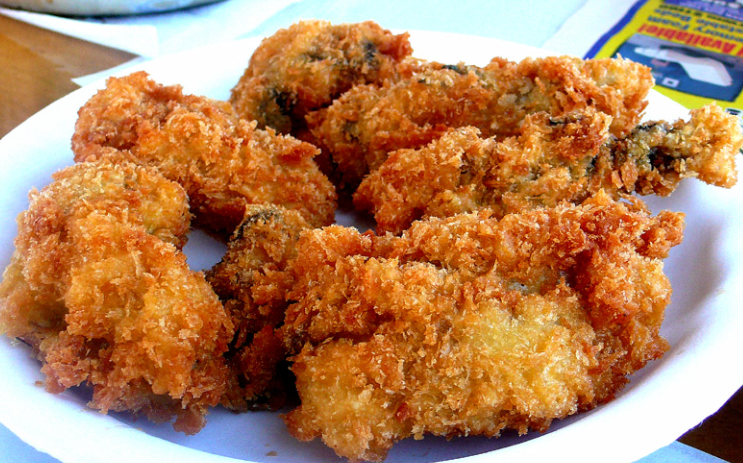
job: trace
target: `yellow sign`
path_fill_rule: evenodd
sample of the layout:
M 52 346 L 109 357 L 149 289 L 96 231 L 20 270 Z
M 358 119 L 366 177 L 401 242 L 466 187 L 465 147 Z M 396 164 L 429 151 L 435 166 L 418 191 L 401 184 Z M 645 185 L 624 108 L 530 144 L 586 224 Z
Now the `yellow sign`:
M 622 20 L 611 30 L 587 53 L 586 57 L 610 57 L 619 55 L 650 66 L 657 85 L 656 90 L 690 108 L 697 108 L 714 101 L 731 112 L 739 114 L 743 111 L 743 5 L 735 2 L 704 0 L 647 0 L 636 3 Z

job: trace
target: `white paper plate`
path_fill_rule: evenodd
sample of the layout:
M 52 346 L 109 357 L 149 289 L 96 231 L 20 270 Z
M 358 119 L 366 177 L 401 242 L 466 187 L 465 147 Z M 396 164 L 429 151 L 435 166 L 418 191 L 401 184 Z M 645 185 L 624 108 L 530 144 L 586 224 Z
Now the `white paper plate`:
M 641 370 L 614 401 L 595 410 L 555 423 L 547 434 L 533 433 L 523 437 L 508 434 L 499 439 L 472 437 L 451 440 L 429 437 L 421 441 L 407 440 L 394 446 L 387 462 L 430 462 L 463 458 L 470 462 L 489 461 L 510 462 L 537 461 L 568 458 L 573 462 L 631 462 L 665 446 L 719 408 L 743 383 L 743 373 L 738 356 L 743 350 L 743 311 L 738 307 L 743 299 L 743 250 L 740 245 L 743 227 L 739 212 L 743 199 L 741 186 L 727 191 L 688 180 L 669 199 L 650 198 L 652 210 L 668 209 L 687 212 L 686 237 L 666 261 L 666 270 L 675 288 L 662 332 L 672 345 L 665 357 Z M 208 463 L 243 460 L 260 462 L 339 461 L 319 440 L 304 444 L 290 437 L 277 413 L 262 412 L 237 415 L 217 408 L 209 415 L 207 427 L 195 437 L 175 433 L 169 424 L 157 426 L 124 414 L 104 415 L 86 408 L 87 394 L 84 388 L 53 396 L 34 383 L 43 380 L 38 363 L 30 359 L 28 349 L 0 338 L 0 421 L 27 443 L 65 462 L 156 462 L 171 461 Z M 6 266 L 13 250 L 14 218 L 28 206 L 27 193 L 33 187 L 42 188 L 55 170 L 73 163 L 70 142 L 77 110 L 103 83 L 73 93 L 38 113 L 0 141 L 0 218 L 5 225 L 0 232 L 0 266 Z M 252 39 L 161 58 L 140 66 L 163 84 L 181 83 L 187 92 L 225 99 L 243 71 L 258 40 Z M 514 59 L 547 54 L 541 50 L 496 40 L 442 33 L 414 32 L 412 38 L 416 56 L 447 62 L 485 63 L 496 54 Z M 203 268 L 220 259 L 223 249 L 194 232 L 187 250 L 192 267 Z M 684 108 L 653 92 L 648 117 L 673 119 L 687 115 Z
M 216 2 L 222 0 L 0 0 L 0 4 L 11 7 L 35 12 L 77 16 L 129 15 L 163 12 Z

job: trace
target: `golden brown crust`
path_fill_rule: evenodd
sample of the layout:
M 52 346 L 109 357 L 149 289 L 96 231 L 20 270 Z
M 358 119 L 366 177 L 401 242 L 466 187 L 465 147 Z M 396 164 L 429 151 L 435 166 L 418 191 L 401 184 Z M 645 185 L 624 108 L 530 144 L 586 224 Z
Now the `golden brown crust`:
M 356 85 L 381 82 L 397 75 L 396 65 L 412 52 L 407 33 L 395 35 L 371 21 L 353 24 L 333 25 L 326 21 L 308 20 L 299 22 L 263 40 L 252 56 L 248 67 L 236 86 L 232 89 L 230 101 L 241 118 L 257 121 L 260 128 L 271 127 L 282 133 L 297 135 L 305 129 L 304 116 L 309 112 L 326 106 L 343 93 Z
M 207 279 L 221 299 L 232 320 L 236 330 L 228 355 L 234 377 L 223 401 L 228 408 L 239 410 L 263 408 L 278 409 L 285 405 L 287 396 L 293 391 L 293 379 L 288 371 L 285 360 L 286 354 L 282 340 L 273 331 L 283 323 L 286 304 L 285 295 L 292 283 L 291 274 L 284 272 L 286 261 L 297 256 L 295 246 L 301 232 L 311 227 L 299 213 L 277 206 L 252 205 L 247 208 L 244 219 L 230 240 L 228 249 L 223 259 L 207 273 Z
M 616 135 L 624 135 L 639 122 L 640 115 L 647 103 L 645 99 L 653 81 L 648 68 L 624 59 L 581 60 L 573 57 L 549 57 L 545 58 L 528 58 L 518 63 L 496 58 L 484 68 L 463 65 L 443 66 L 432 63 L 410 77 L 380 86 L 357 86 L 344 94 L 329 107 L 309 114 L 306 119 L 316 144 L 331 155 L 346 184 L 355 187 L 367 173 L 376 169 L 392 151 L 405 148 L 418 148 L 441 136 L 449 128 L 476 126 L 485 137 L 505 137 L 515 135 L 527 115 L 543 111 L 555 116 L 590 107 L 614 117 L 609 130 Z
M 163 86 L 149 79 L 146 73 L 140 72 L 121 78 L 109 79 L 107 86 L 87 102 L 80 110 L 72 145 L 77 163 L 103 158 L 124 160 L 155 167 L 166 177 L 182 184 L 188 193 L 197 224 L 228 237 L 242 219 L 246 204 L 279 204 L 290 209 L 297 209 L 314 227 L 333 223 L 337 197 L 334 187 L 320 171 L 312 158 L 319 153 L 316 147 L 287 136 L 276 135 L 272 130 L 257 130 L 254 124 L 239 120 L 229 104 L 202 97 L 183 94 L 179 86 Z
M 56 173 L 54 182 L 40 192 L 32 193 L 30 208 L 19 216 L 19 234 L 16 240 L 16 250 L 0 284 L 0 330 L 9 336 L 21 338 L 33 347 L 42 363 L 48 390 L 56 392 L 85 383 L 93 387 L 92 408 L 141 413 L 158 422 L 175 419 L 174 428 L 192 434 L 203 427 L 207 408 L 218 403 L 223 393 L 228 372 L 222 356 L 234 329 L 216 295 L 200 273 L 190 271 L 185 257 L 172 243 L 181 244 L 189 223 L 188 204 L 184 189 L 152 170 L 126 163 L 112 164 L 104 161 L 79 164 Z
M 527 58 L 517 63 L 495 57 L 484 69 L 497 82 L 505 82 L 504 98 L 518 101 L 498 131 L 512 134 L 526 115 L 545 110 L 555 116 L 571 111 L 591 107 L 612 117 L 610 132 L 616 136 L 624 136 L 637 125 L 647 104 L 647 96 L 654 83 L 649 67 L 620 57 L 616 58 L 581 59 L 567 56 L 554 56 L 542 58 Z
M 553 207 L 562 201 L 580 202 L 602 188 L 614 196 L 634 193 L 668 195 L 676 188 L 681 178 L 694 177 L 715 185 L 731 187 L 737 179 L 735 160 L 743 142 L 737 119 L 725 113 L 719 106 L 711 105 L 692 111 L 689 121 L 679 120 L 672 124 L 661 121 L 647 122 L 636 127 L 624 138 L 616 139 L 609 134 L 611 117 L 590 109 L 572 112 L 561 118 L 542 113 L 526 116 L 517 136 L 498 141 L 494 138 L 483 139 L 475 127 L 453 129 L 421 149 L 396 151 L 377 169 L 366 177 L 354 195 L 355 206 L 374 212 L 378 233 L 390 232 L 399 234 L 414 220 L 424 217 L 444 217 L 488 207 L 498 216 L 536 207 Z
M 485 212 L 417 222 L 400 237 L 379 237 L 336 226 L 304 233 L 299 242 L 298 258 L 290 265 L 297 279 L 283 332 L 296 355 L 292 358 L 302 405 L 284 418 L 292 434 L 304 441 L 319 437 L 338 453 L 352 460 L 381 461 L 392 444 L 405 437 L 475 435 L 498 436 L 503 429 L 545 430 L 552 421 L 608 401 L 627 381 L 626 376 L 663 353 L 667 346 L 658 331 L 671 291 L 660 261 L 682 239 L 683 215 L 667 212 L 652 218 L 639 201 L 628 204 L 616 202 L 601 192 L 579 206 L 565 204 L 495 219 Z
M 738 125 L 716 105 L 692 111 L 691 121 L 638 123 L 652 79 L 647 67 L 621 59 L 583 60 L 567 57 L 529 58 L 517 63 L 495 57 L 487 66 L 449 65 L 412 59 L 407 34 L 395 35 L 373 23 L 335 25 L 304 20 L 262 41 L 228 103 L 183 93 L 181 87 L 160 85 L 143 73 L 113 79 L 80 110 L 72 145 L 77 165 L 57 173 L 53 185 L 33 194 L 30 208 L 20 216 L 16 250 L 0 284 L 0 333 L 19 338 L 33 346 L 52 393 L 85 383 L 93 387 L 92 408 L 131 411 L 190 434 L 203 428 L 208 408 L 220 404 L 234 411 L 281 408 L 297 392 L 302 404 L 283 418 L 292 434 L 302 440 L 320 439 L 349 460 L 382 460 L 393 443 L 406 437 L 474 435 L 497 436 L 505 429 L 544 431 L 553 421 L 611 400 L 634 372 L 668 348 L 659 331 L 671 290 L 660 261 L 682 240 L 684 215 L 665 211 L 654 217 L 631 193 L 669 195 L 682 177 L 695 176 L 708 183 L 730 188 L 736 180 L 735 157 L 743 142 Z M 225 257 L 205 275 L 190 270 L 181 251 L 192 214 L 199 225 L 230 239 Z M 355 206 L 375 212 L 379 235 L 332 224 L 338 196 L 317 164 L 345 190 L 356 188 Z
M 726 188 L 732 188 L 737 182 L 736 159 L 743 145 L 743 136 L 738 118 L 729 114 L 719 106 L 713 103 L 703 107 L 691 110 L 688 121 L 680 119 L 672 123 L 661 121 L 644 123 L 632 130 L 629 135 L 616 141 L 616 145 L 611 148 L 617 158 L 621 154 L 634 162 L 633 172 L 622 170 L 622 180 L 625 185 L 632 182 L 635 191 L 643 195 L 654 194 L 666 196 L 674 190 L 681 178 L 694 177 L 708 184 Z M 632 164 L 627 162 L 627 169 Z

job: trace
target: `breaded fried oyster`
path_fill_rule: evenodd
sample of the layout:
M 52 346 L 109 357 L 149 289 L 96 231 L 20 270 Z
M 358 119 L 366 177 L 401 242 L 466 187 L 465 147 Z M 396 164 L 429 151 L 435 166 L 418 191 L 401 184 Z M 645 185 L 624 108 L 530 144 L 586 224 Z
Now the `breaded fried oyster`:
M 207 409 L 220 403 L 229 373 L 223 356 L 233 332 L 232 323 L 203 275 L 189 270 L 185 257 L 176 246 L 184 242 L 190 218 L 186 193 L 177 183 L 165 179 L 154 170 L 127 163 L 112 164 L 105 161 L 74 165 L 55 174 L 54 182 L 39 192 L 32 192 L 29 209 L 19 216 L 16 249 L 0 284 L 0 333 L 28 342 L 41 362 L 48 391 L 57 392 L 83 384 L 91 386 L 93 393 L 89 406 L 102 411 L 131 411 L 157 422 L 175 420 L 174 429 L 193 434 L 204 426 Z
M 407 33 L 396 35 L 370 21 L 354 24 L 333 25 L 326 21 L 308 20 L 299 22 L 263 40 L 252 56 L 248 68 L 232 91 L 230 101 L 242 118 L 257 121 L 260 128 L 271 127 L 282 133 L 300 134 L 305 128 L 304 116 L 309 112 L 329 105 L 332 101 L 355 85 L 380 82 L 397 76 L 397 65 L 412 52 Z
M 229 104 L 200 96 L 184 95 L 180 86 L 163 86 L 148 78 L 147 73 L 140 72 L 121 78 L 109 78 L 106 88 L 98 92 L 80 109 L 72 144 L 77 163 L 103 158 L 128 161 L 157 168 L 165 177 L 178 182 L 187 190 L 196 224 L 229 237 L 242 219 L 246 204 L 277 204 L 299 211 L 306 220 L 316 227 L 333 223 L 337 197 L 334 188 L 312 159 L 319 152 L 316 147 L 288 136 L 277 135 L 273 130 L 256 130 L 255 125 L 239 119 Z
M 553 207 L 562 201 L 581 202 L 602 188 L 614 196 L 634 193 L 668 195 L 675 189 L 681 178 L 696 177 L 707 183 L 729 188 L 735 184 L 737 177 L 735 159 L 743 143 L 743 138 L 736 118 L 727 114 L 716 104 L 691 111 L 689 121 L 679 120 L 672 124 L 660 121 L 644 123 L 636 127 L 625 137 L 617 139 L 608 133 L 612 117 L 590 110 L 572 112 L 563 117 L 553 117 L 545 113 L 527 116 L 517 136 L 498 141 L 494 138 L 483 139 L 475 127 L 453 129 L 421 149 L 395 151 L 380 167 L 365 178 L 354 195 L 355 206 L 374 212 L 378 234 L 388 231 L 398 234 L 420 217 L 444 217 L 489 207 L 496 216 L 536 207 Z
M 400 237 L 360 234 L 354 229 L 333 226 L 307 232 L 300 237 L 296 258 L 290 266 L 296 279 L 283 331 L 288 345 L 298 354 L 291 358 L 301 405 L 284 417 L 291 433 L 302 441 L 320 438 L 337 453 L 353 461 L 381 461 L 395 442 L 408 437 L 482 435 L 496 437 L 505 429 L 544 431 L 553 421 L 608 401 L 628 382 L 627 376 L 663 354 L 668 345 L 658 332 L 672 291 L 660 261 L 682 240 L 683 215 L 666 211 L 652 218 L 639 200 L 620 204 L 601 191 L 580 205 L 564 204 L 494 219 L 487 211 L 417 222 Z
M 286 261 L 297 256 L 295 246 L 301 231 L 311 228 L 298 212 L 276 206 L 252 205 L 247 208 L 244 219 L 230 240 L 227 252 L 220 262 L 207 273 L 207 280 L 221 299 L 235 326 L 235 335 L 227 355 L 233 375 L 224 402 L 227 407 L 235 410 L 269 408 L 277 409 L 285 405 L 288 394 L 294 392 L 293 379 L 285 360 L 286 352 L 280 336 L 274 332 L 283 322 L 287 304 L 286 293 L 293 283 L 291 275 L 285 271 Z
M 476 126 L 485 137 L 506 137 L 516 135 L 527 114 L 547 112 L 556 117 L 590 107 L 613 117 L 609 132 L 623 136 L 636 125 L 647 103 L 645 99 L 654 82 L 648 67 L 623 59 L 605 59 L 583 60 L 571 57 L 548 57 L 544 58 L 528 58 L 518 63 L 496 58 L 483 68 L 463 65 L 451 66 L 429 65 L 410 77 L 380 86 L 357 86 L 344 94 L 329 107 L 309 114 L 307 120 L 314 142 L 329 154 L 343 176 L 343 183 L 355 187 L 367 173 L 378 168 L 391 152 L 403 148 L 418 148 L 443 135 L 448 129 L 466 126 Z

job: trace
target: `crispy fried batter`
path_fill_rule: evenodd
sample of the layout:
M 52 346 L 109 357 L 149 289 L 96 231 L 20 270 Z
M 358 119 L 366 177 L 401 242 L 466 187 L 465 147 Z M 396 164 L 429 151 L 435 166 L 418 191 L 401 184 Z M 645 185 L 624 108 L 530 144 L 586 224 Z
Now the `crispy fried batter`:
M 258 121 L 258 127 L 271 127 L 282 133 L 300 134 L 305 128 L 304 116 L 310 111 L 325 107 L 340 95 L 355 85 L 380 82 L 397 75 L 397 64 L 412 52 L 407 33 L 395 35 L 370 21 L 354 24 L 332 25 L 327 21 L 310 20 L 299 22 L 263 40 L 252 56 L 249 66 L 232 91 L 230 101 L 243 119 Z
M 692 111 L 690 121 L 638 123 L 653 81 L 649 68 L 623 59 L 529 58 L 517 63 L 495 57 L 486 67 L 444 64 L 413 59 L 407 34 L 395 35 L 372 22 L 336 25 L 321 21 L 302 21 L 262 41 L 227 103 L 183 93 L 181 87 L 160 85 L 141 72 L 112 80 L 80 109 L 72 144 L 77 165 L 56 173 L 52 185 L 31 195 L 30 209 L 20 215 L 16 250 L 0 284 L 0 332 L 32 345 L 52 393 L 85 384 L 93 387 L 92 408 L 139 413 L 154 421 L 174 421 L 174 429 L 192 434 L 203 428 L 208 408 L 219 404 L 236 411 L 280 408 L 297 392 L 302 405 L 283 417 L 291 433 L 303 441 L 317 438 L 348 459 L 382 461 L 393 444 L 406 437 L 478 435 L 498 437 L 504 429 L 545 431 L 553 421 L 611 400 L 628 381 L 627 376 L 663 354 L 668 345 L 658 332 L 672 292 L 661 261 L 683 238 L 683 214 L 664 211 L 654 217 L 631 193 L 667 195 L 686 176 L 728 188 L 736 182 L 735 157 L 743 142 L 737 123 L 715 105 Z M 192 213 L 197 224 L 230 240 L 225 257 L 205 275 L 190 270 L 182 253 Z M 346 192 L 357 188 L 355 204 L 376 214 L 379 235 L 332 224 L 337 200 L 336 190 L 317 164 Z
M 99 92 L 80 109 L 72 144 L 76 162 L 90 161 L 102 158 L 127 160 L 142 165 L 156 166 L 165 177 L 182 184 L 188 193 L 197 224 L 228 237 L 242 219 L 246 204 L 277 204 L 299 211 L 309 223 L 319 227 L 333 222 L 337 198 L 334 187 L 320 171 L 312 159 L 318 152 L 316 147 L 287 136 L 276 135 L 272 130 L 257 130 L 254 124 L 239 120 L 229 104 L 202 97 L 183 94 L 180 86 L 163 86 L 149 79 L 146 73 L 140 72 L 125 77 L 108 79 L 107 87 Z
M 727 114 L 716 104 L 691 111 L 690 121 L 677 120 L 674 124 L 659 121 L 640 124 L 623 139 L 609 136 L 610 116 L 590 110 L 573 112 L 564 117 L 552 117 L 544 113 L 527 116 L 518 136 L 499 141 L 494 138 L 482 139 L 475 127 L 455 128 L 420 150 L 400 150 L 393 153 L 380 167 L 365 178 L 354 195 L 355 206 L 373 211 L 377 222 L 377 232 L 401 233 L 414 220 L 424 217 L 443 217 L 490 207 L 496 216 L 536 207 L 553 207 L 563 200 L 579 203 L 602 188 L 614 196 L 631 193 L 668 195 L 676 188 L 681 178 L 696 177 L 708 183 L 729 188 L 736 183 L 735 159 L 743 143 L 737 118 Z
M 546 58 L 528 58 L 518 63 L 496 58 L 484 68 L 463 65 L 442 67 L 433 63 L 411 77 L 381 86 L 358 86 L 345 93 L 327 108 L 311 113 L 307 116 L 308 125 L 316 144 L 329 153 L 343 176 L 343 182 L 353 188 L 370 171 L 375 170 L 387 157 L 389 152 L 404 148 L 418 148 L 441 136 L 449 128 L 475 126 L 487 137 L 504 137 L 516 135 L 526 115 L 544 111 L 556 117 L 571 111 L 592 107 L 613 117 L 610 131 L 617 135 L 625 134 L 634 127 L 647 103 L 645 99 L 654 82 L 648 67 L 623 59 L 605 59 L 585 60 L 569 57 L 550 57 Z
M 57 392 L 85 383 L 94 388 L 90 406 L 105 412 L 109 410 L 141 413 L 155 421 L 168 421 L 175 417 L 174 428 L 192 434 L 204 426 L 207 407 L 219 404 L 229 372 L 222 356 L 234 329 L 218 299 L 201 274 L 189 270 L 185 257 L 174 244 L 183 244 L 190 218 L 186 193 L 178 184 L 165 179 L 156 171 L 126 163 L 97 162 L 74 165 L 55 174 L 53 183 L 39 192 L 32 192 L 29 209 L 19 216 L 15 253 L 0 285 L 0 332 L 22 339 L 31 345 L 42 362 L 48 391 Z
M 248 207 L 243 221 L 229 242 L 228 250 L 223 259 L 208 272 L 207 279 L 223 302 L 236 328 L 236 334 L 230 346 L 229 358 L 234 377 L 223 402 L 229 408 L 237 410 L 264 408 L 277 409 L 285 405 L 287 394 L 294 389 L 293 378 L 289 372 L 285 361 L 286 353 L 281 339 L 273 330 L 282 324 L 286 307 L 285 295 L 292 282 L 291 275 L 283 270 L 288 259 L 296 257 L 295 245 L 301 231 L 311 228 L 298 212 L 275 206 L 253 205 Z
M 614 140 L 608 145 L 615 159 L 614 164 L 619 167 L 622 186 L 627 191 L 634 190 L 643 195 L 656 194 L 665 196 L 673 192 L 681 178 L 694 177 L 708 184 L 731 189 L 737 181 L 736 159 L 743 145 L 743 136 L 738 118 L 729 114 L 716 104 L 711 104 L 691 111 L 688 122 L 680 119 L 671 124 L 661 121 L 644 123 L 635 128 L 627 137 Z
M 509 215 L 497 221 L 488 211 L 417 222 L 400 237 L 363 234 L 336 225 L 302 234 L 291 268 L 297 280 L 289 296 L 297 302 L 288 309 L 284 330 L 287 343 L 299 354 L 292 358 L 302 405 L 284 417 L 291 433 L 303 441 L 319 437 L 339 454 L 352 460 L 382 460 L 393 443 L 406 437 L 474 435 L 498 436 L 503 429 L 544 430 L 555 420 L 610 400 L 627 381 L 626 376 L 663 354 L 668 345 L 658 332 L 671 291 L 660 260 L 682 239 L 683 214 L 664 212 L 652 218 L 638 199 L 629 204 L 616 202 L 602 191 L 579 206 L 567 204 Z

